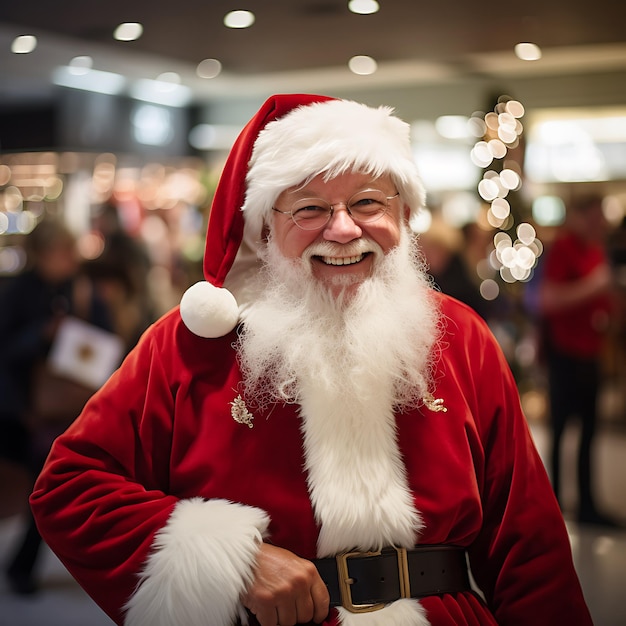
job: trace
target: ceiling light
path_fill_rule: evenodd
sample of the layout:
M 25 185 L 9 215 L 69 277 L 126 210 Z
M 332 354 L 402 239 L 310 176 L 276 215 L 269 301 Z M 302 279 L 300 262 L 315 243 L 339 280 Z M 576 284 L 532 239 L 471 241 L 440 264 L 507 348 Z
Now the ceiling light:
M 32 52 L 36 48 L 37 44 L 37 38 L 33 35 L 23 35 L 15 38 L 11 46 L 11 52 L 18 54 L 26 54 Z
M 59 67 L 53 73 L 53 83 L 61 86 L 107 94 L 110 95 L 117 95 L 122 92 L 125 86 L 126 80 L 123 76 L 118 74 L 91 69 L 79 74 L 76 73 L 75 68 L 65 67 Z
M 158 80 L 141 79 L 132 85 L 131 92 L 131 96 L 136 99 L 162 105 L 176 107 L 183 107 L 189 104 L 191 100 L 191 90 L 186 86 L 164 81 Z
M 119 41 L 133 41 L 138 39 L 143 34 L 143 27 L 140 23 L 132 22 L 127 22 L 119 25 L 114 32 L 114 38 Z
M 181 83 L 181 79 L 180 75 L 175 72 L 164 72 L 157 77 L 157 80 L 166 84 L 169 83 L 177 85 Z
M 379 4 L 376 0 L 350 0 L 348 3 L 348 7 L 351 12 L 358 14 L 372 14 L 378 12 L 380 7 Z
M 377 71 L 377 63 L 372 57 L 364 55 L 358 55 L 351 58 L 348 64 L 350 70 L 354 73 L 360 75 L 371 75 Z
M 532 61 L 539 60 L 542 55 L 541 49 L 536 44 L 530 43 L 518 43 L 515 47 L 515 53 L 520 60 L 528 61 Z
M 216 59 L 205 59 L 199 63 L 196 69 L 196 72 L 199 77 L 207 79 L 211 79 L 214 78 L 220 74 L 222 69 L 222 65 L 220 61 Z
M 239 29 L 250 27 L 255 21 L 255 16 L 252 12 L 244 10 L 235 10 L 226 14 L 224 18 L 224 23 L 227 27 Z

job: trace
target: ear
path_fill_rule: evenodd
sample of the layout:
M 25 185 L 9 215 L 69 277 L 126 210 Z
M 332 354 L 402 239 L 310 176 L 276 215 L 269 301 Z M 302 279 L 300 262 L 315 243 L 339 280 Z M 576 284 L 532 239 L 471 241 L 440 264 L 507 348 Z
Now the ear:
M 408 226 L 411 215 L 411 210 L 408 204 L 404 203 L 403 210 L 402 214 L 405 222 Z

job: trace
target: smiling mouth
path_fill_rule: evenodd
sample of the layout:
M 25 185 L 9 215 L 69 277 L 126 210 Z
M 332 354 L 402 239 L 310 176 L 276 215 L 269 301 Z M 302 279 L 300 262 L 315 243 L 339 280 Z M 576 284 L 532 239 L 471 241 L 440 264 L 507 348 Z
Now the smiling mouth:
M 343 266 L 352 265 L 358 263 L 364 259 L 369 253 L 365 253 L 357 255 L 346 257 L 316 256 L 316 258 L 322 262 L 327 265 L 339 266 Z

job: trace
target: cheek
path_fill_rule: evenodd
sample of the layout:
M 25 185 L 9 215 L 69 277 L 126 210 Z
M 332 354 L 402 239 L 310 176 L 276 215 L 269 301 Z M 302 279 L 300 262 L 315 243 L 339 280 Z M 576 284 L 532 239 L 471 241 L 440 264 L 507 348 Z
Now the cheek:
M 387 253 L 399 245 L 401 237 L 399 225 L 393 221 L 371 230 L 366 234 L 380 246 L 385 254 Z
M 279 250 L 284 257 L 289 258 L 301 258 L 304 251 L 318 236 L 318 232 L 307 232 L 299 229 L 294 225 L 275 229 L 273 238 Z

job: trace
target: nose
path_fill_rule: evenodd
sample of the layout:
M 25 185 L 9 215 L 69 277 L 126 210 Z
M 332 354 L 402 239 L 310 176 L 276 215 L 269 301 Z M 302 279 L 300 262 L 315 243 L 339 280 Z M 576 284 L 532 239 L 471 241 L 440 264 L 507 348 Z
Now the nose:
M 362 235 L 362 231 L 358 224 L 352 219 L 345 206 L 334 205 L 333 213 L 323 232 L 323 236 L 325 240 L 334 241 L 340 243 L 346 243 L 358 238 Z

